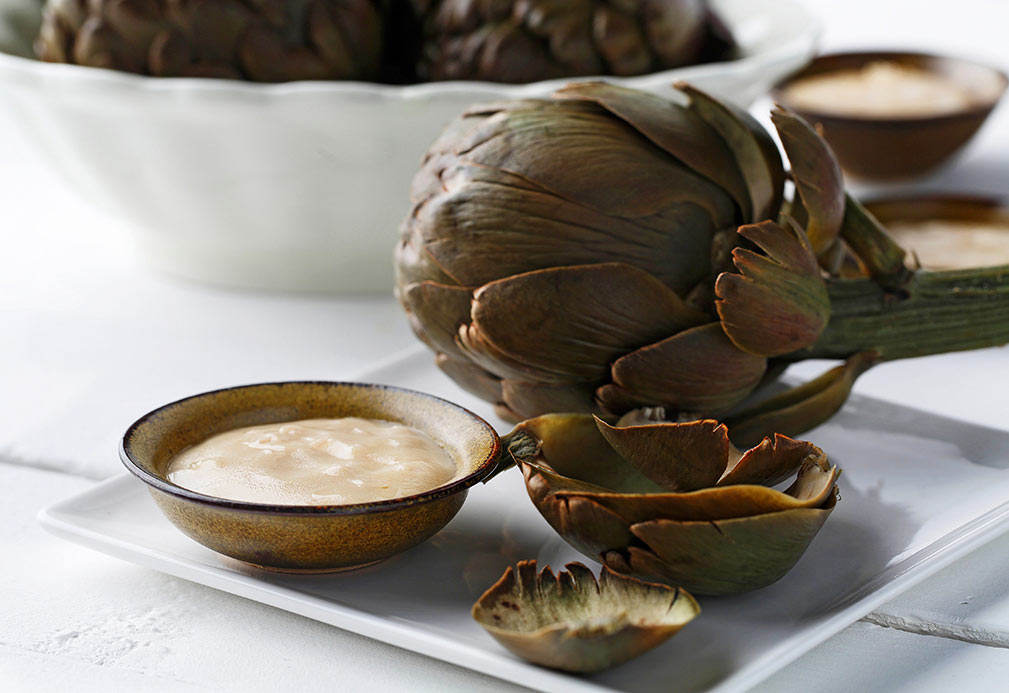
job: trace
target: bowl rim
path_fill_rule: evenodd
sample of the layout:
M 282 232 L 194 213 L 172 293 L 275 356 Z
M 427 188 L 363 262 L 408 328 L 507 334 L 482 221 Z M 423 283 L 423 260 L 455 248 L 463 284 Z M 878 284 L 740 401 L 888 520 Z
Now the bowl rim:
M 495 429 L 483 418 L 462 406 L 443 398 L 420 391 L 385 384 L 348 381 L 293 380 L 263 382 L 218 388 L 177 399 L 147 412 L 131 424 L 120 439 L 119 456 L 127 470 L 153 489 L 190 501 L 222 508 L 267 514 L 325 516 L 363 515 L 390 511 L 435 501 L 452 496 L 490 477 L 497 468 L 501 449 L 501 440 Z M 289 505 L 262 503 L 223 498 L 202 493 L 180 486 L 146 470 L 131 456 L 130 445 L 139 428 L 161 413 L 191 401 L 225 392 L 269 386 L 301 386 L 320 385 L 328 387 L 348 387 L 385 390 L 423 397 L 466 415 L 490 434 L 492 445 L 487 455 L 474 470 L 465 476 L 432 489 L 408 496 L 384 500 L 350 504 L 328 505 Z
M 873 49 L 863 49 L 823 53 L 815 56 L 803 68 L 774 84 L 768 93 L 776 106 L 783 107 L 815 120 L 834 123 L 883 127 L 905 127 L 909 125 L 939 124 L 959 119 L 985 117 L 997 106 L 1009 87 L 1009 75 L 1001 69 L 983 61 L 952 55 L 911 50 Z M 796 81 L 818 74 L 824 74 L 847 68 L 816 70 L 824 61 L 862 58 L 867 62 L 874 60 L 912 59 L 943 62 L 966 65 L 986 70 L 998 77 L 1002 88 L 990 98 L 961 109 L 945 113 L 904 116 L 869 116 L 854 114 L 847 114 L 791 105 L 785 95 L 786 87 Z
M 148 94 L 204 94 L 209 96 L 254 99 L 290 98 L 294 95 L 305 96 L 345 97 L 411 101 L 460 95 L 470 99 L 494 98 L 513 99 L 539 97 L 556 90 L 571 82 L 604 80 L 621 86 L 647 90 L 670 85 L 676 81 L 702 79 L 725 70 L 726 65 L 748 73 L 763 72 L 768 66 L 786 62 L 800 54 L 807 61 L 813 54 L 822 32 L 822 23 L 797 0 L 762 0 L 767 9 L 796 18 L 796 30 L 765 48 L 725 60 L 681 66 L 634 76 L 600 75 L 573 76 L 523 83 L 505 83 L 475 80 L 451 80 L 398 84 L 391 84 L 354 80 L 298 80 L 276 83 L 264 83 L 233 79 L 193 77 L 156 77 L 111 69 L 64 63 L 49 62 L 0 49 L 0 71 L 9 70 L 30 76 L 73 82 L 88 86 L 129 89 Z

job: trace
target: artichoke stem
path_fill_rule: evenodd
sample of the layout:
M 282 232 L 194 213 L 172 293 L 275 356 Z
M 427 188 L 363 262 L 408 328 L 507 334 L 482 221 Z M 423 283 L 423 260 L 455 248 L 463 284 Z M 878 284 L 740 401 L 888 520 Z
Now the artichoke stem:
M 514 466 L 516 458 L 533 458 L 538 451 L 540 443 L 530 432 L 518 426 L 515 430 L 502 437 L 497 463 L 492 471 L 481 482 L 486 483 L 502 472 Z
M 787 359 L 822 358 L 846 358 L 864 350 L 877 350 L 883 361 L 1001 345 L 1009 342 L 1009 265 L 938 272 L 921 270 L 911 273 L 899 289 L 889 291 L 872 279 L 832 279 L 827 282 L 831 306 L 831 320 L 813 347 L 788 355 Z

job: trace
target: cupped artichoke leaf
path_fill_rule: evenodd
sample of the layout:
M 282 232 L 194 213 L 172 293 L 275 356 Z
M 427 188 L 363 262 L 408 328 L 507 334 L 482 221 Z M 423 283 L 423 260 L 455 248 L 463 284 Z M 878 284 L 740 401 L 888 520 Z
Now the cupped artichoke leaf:
M 766 399 L 753 406 L 733 414 L 725 420 L 729 426 L 731 441 L 740 446 L 753 445 L 772 432 L 781 432 L 786 435 L 798 435 L 823 423 L 836 413 L 845 403 L 856 379 L 880 360 L 880 353 L 871 350 L 858 353 L 850 358 L 842 365 L 834 368 L 813 380 Z
M 627 263 L 648 272 L 675 291 L 684 293 L 706 276 L 715 226 L 709 212 L 694 199 L 675 203 L 651 217 L 628 218 L 607 215 L 585 205 L 569 201 L 513 173 L 475 166 L 459 165 L 445 171 L 437 195 L 417 207 L 404 224 L 410 243 L 423 249 L 433 264 L 462 285 L 477 286 L 508 276 L 551 267 L 597 263 L 601 259 Z M 426 267 L 427 257 L 414 258 L 404 251 L 400 261 Z M 436 279 L 411 270 L 409 277 Z
M 783 147 L 790 163 L 796 190 L 808 215 L 807 231 L 812 247 L 819 258 L 832 248 L 841 230 L 845 211 L 845 194 L 841 169 L 828 144 L 804 119 L 788 110 L 779 107 L 772 111 L 771 117 L 781 139 Z
M 475 292 L 471 312 L 472 323 L 467 335 L 461 335 L 467 349 L 481 354 L 485 360 L 481 365 L 503 377 L 511 377 L 512 373 L 490 367 L 498 360 L 505 366 L 518 364 L 534 377 L 515 379 L 550 382 L 603 381 L 608 376 L 610 363 L 628 352 L 702 321 L 705 317 L 689 307 L 671 290 L 646 272 L 622 263 L 605 263 L 537 270 L 486 284 Z
M 782 482 L 793 475 L 808 461 L 818 463 L 826 459 L 821 449 L 807 441 L 797 441 L 783 435 L 775 433 L 772 437 L 766 437 L 758 444 L 737 457 L 737 461 L 718 482 L 720 486 L 743 484 L 753 484 L 772 486 Z M 797 492 L 792 494 L 799 498 L 804 496 Z
M 486 401 L 495 402 L 503 401 L 502 382 L 500 378 L 484 370 L 470 361 L 463 358 L 455 358 L 443 353 L 438 353 L 435 359 L 436 366 L 466 391 Z
M 556 98 L 591 101 L 598 104 L 625 122 L 653 143 L 694 171 L 726 190 L 741 209 L 741 219 L 750 219 L 753 213 L 750 195 L 736 160 L 718 131 L 702 117 L 691 110 L 653 94 L 602 82 L 584 82 L 570 84 L 555 93 Z
M 736 346 L 748 352 L 765 357 L 786 354 L 813 345 L 829 322 L 830 302 L 825 282 L 816 268 L 812 254 L 804 257 L 805 245 L 790 227 L 782 227 L 771 220 L 752 227 L 743 227 L 739 233 L 761 245 L 771 248 L 774 255 L 764 256 L 744 248 L 736 248 L 733 252 L 734 262 L 740 273 L 722 273 L 715 282 L 716 306 L 724 331 Z M 812 272 L 802 263 L 805 259 L 813 263 Z
M 610 446 L 628 463 L 638 469 L 643 475 L 669 491 L 684 492 L 714 486 L 725 472 L 730 445 L 725 426 L 714 420 L 703 420 L 680 424 L 674 423 L 657 423 L 629 426 L 612 426 L 596 417 L 597 427 Z
M 685 82 L 678 82 L 674 87 L 689 97 L 691 109 L 714 129 L 727 145 L 748 189 L 751 213 L 743 221 L 754 222 L 775 218 L 781 206 L 785 175 L 779 150 L 767 131 L 748 113 L 728 103 L 719 100 Z
M 469 164 L 502 170 L 521 176 L 563 198 L 607 214 L 631 219 L 650 216 L 679 203 L 693 201 L 707 209 L 717 229 L 729 226 L 736 217 L 736 205 L 724 188 L 697 174 L 648 140 L 635 129 L 602 109 L 586 110 L 579 102 L 555 101 L 529 108 L 498 112 L 470 129 L 456 148 L 460 160 Z M 581 175 L 572 175 L 573 167 L 580 171 Z
M 652 520 L 632 525 L 630 532 L 648 548 L 628 547 L 628 562 L 635 573 L 656 577 L 683 586 L 694 594 L 715 595 L 742 593 L 767 586 L 784 576 L 799 560 L 832 511 L 835 499 L 832 494 L 829 501 L 823 508 L 800 508 L 760 515 L 710 522 L 680 522 L 668 520 Z
M 523 444 L 510 447 L 517 461 L 535 465 L 546 480 L 551 491 L 568 490 L 581 490 L 595 492 L 627 491 L 634 493 L 661 492 L 662 488 L 641 475 L 639 471 L 627 463 L 613 450 L 600 433 L 591 414 L 548 414 L 521 422 L 506 438 Z
M 594 395 L 596 385 L 592 383 L 580 384 L 556 384 L 505 379 L 501 383 L 502 398 L 509 409 L 524 419 L 551 412 L 591 413 L 597 410 Z
M 656 646 L 676 633 L 700 613 L 700 609 L 695 600 L 685 591 L 616 574 L 604 567 L 598 580 L 589 568 L 579 563 L 568 563 L 556 576 L 548 566 L 537 574 L 537 561 L 522 561 L 515 568 L 509 567 L 504 575 L 474 603 L 471 616 L 512 653 L 541 665 L 573 672 L 596 672 L 620 664 Z
M 676 410 L 714 414 L 728 409 L 743 400 L 759 383 L 766 368 L 766 359 L 737 348 L 725 334 L 720 324 L 716 322 L 687 329 L 663 340 L 628 353 L 614 362 L 611 371 L 614 385 L 632 394 L 640 403 L 666 406 Z M 607 385 L 599 393 L 601 401 L 608 401 Z
M 419 322 L 427 341 L 438 351 L 460 359 L 464 356 L 455 342 L 459 327 L 469 321 L 470 316 L 472 293 L 469 289 L 430 281 L 424 281 L 406 285 L 401 292 L 401 296 L 409 311 Z

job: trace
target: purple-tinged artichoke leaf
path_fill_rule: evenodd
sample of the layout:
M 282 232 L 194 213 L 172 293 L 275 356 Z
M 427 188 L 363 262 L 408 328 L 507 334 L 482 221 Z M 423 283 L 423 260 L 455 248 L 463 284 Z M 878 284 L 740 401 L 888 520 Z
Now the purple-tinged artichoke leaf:
M 813 248 L 818 257 L 830 250 L 840 233 L 845 211 L 845 194 L 841 169 L 829 146 L 820 134 L 800 116 L 780 107 L 772 111 L 771 117 L 790 163 L 796 190 L 808 215 L 807 233 Z
M 705 420 L 686 423 L 657 423 L 620 427 L 611 426 L 600 419 L 595 419 L 599 431 L 613 449 L 627 462 L 639 470 L 643 475 L 669 491 L 684 492 L 714 486 L 725 472 L 729 453 L 729 440 L 725 426 L 714 420 Z
M 705 318 L 689 307 L 673 292 L 645 271 L 619 263 L 554 268 L 524 273 L 486 284 L 475 292 L 472 308 L 472 326 L 459 333 L 466 352 L 483 356 L 480 365 L 502 377 L 556 383 L 605 380 L 609 374 L 609 364 L 625 353 L 697 323 Z M 521 377 L 523 371 L 531 377 Z
M 757 225 L 741 228 L 740 233 L 766 250 L 769 258 L 740 247 L 733 251 L 734 262 L 740 273 L 723 273 L 718 277 L 715 289 L 718 299 L 716 306 L 724 331 L 736 346 L 748 352 L 765 357 L 790 353 L 815 344 L 830 319 L 830 302 L 825 283 L 815 265 L 804 264 L 805 259 L 815 264 L 815 258 L 805 253 L 808 249 L 791 228 L 782 227 L 770 220 Z
M 436 357 L 435 362 L 438 368 L 448 376 L 458 385 L 467 392 L 487 401 L 497 402 L 502 400 L 502 382 L 500 378 L 480 368 L 469 360 L 452 357 L 440 352 Z
M 781 206 L 785 175 L 777 145 L 764 128 L 748 113 L 728 103 L 719 100 L 685 82 L 679 82 L 674 86 L 690 98 L 690 109 L 702 118 L 719 134 L 730 150 L 748 189 L 751 213 L 743 221 L 756 222 L 775 218 Z
M 768 257 L 789 270 L 812 277 L 821 278 L 821 271 L 814 252 L 806 235 L 794 220 L 785 215 L 780 224 L 770 220 L 760 223 L 741 226 L 737 231 L 739 235 L 747 239 L 766 253 Z
M 446 285 L 430 281 L 423 281 L 405 286 L 400 294 L 409 311 L 419 321 L 427 341 L 438 351 L 460 359 L 464 358 L 456 343 L 456 338 L 460 326 L 469 322 L 471 306 L 472 292 L 464 287 Z
M 740 208 L 742 219 L 750 219 L 753 213 L 750 194 L 733 154 L 717 130 L 691 110 L 650 93 L 601 82 L 572 83 L 557 92 L 555 96 L 562 99 L 583 100 L 596 103 L 628 124 L 646 138 L 689 168 L 727 191 Z
M 834 368 L 813 380 L 773 396 L 753 406 L 733 414 L 726 419 L 732 441 L 739 446 L 754 446 L 765 436 L 778 432 L 790 436 L 796 436 L 823 423 L 836 413 L 844 404 L 856 379 L 880 360 L 879 352 L 868 351 L 855 354 L 842 365 Z
M 766 367 L 766 359 L 737 348 L 725 334 L 720 324 L 716 322 L 687 329 L 663 340 L 633 351 L 615 361 L 612 367 L 612 378 L 615 385 L 633 393 L 641 404 L 666 406 L 678 411 L 691 411 L 712 414 L 727 410 L 744 399 L 759 383 Z M 605 392 L 600 392 L 600 398 L 605 402 Z
M 595 385 L 590 383 L 582 385 L 574 384 L 557 384 L 537 382 L 528 382 L 510 379 L 501 380 L 502 399 L 509 409 L 524 419 L 552 412 L 592 413 L 598 409 L 594 399 Z

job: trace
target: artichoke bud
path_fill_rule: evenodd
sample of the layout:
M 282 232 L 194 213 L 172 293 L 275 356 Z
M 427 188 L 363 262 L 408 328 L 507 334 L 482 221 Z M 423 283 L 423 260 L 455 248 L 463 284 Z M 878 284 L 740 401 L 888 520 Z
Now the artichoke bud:
M 531 500 L 551 526 L 576 549 L 616 571 L 676 584 L 701 595 L 744 592 L 766 586 L 783 576 L 801 556 L 836 504 L 838 470 L 816 446 L 779 435 L 768 437 L 749 450 L 740 451 L 730 442 L 726 426 L 710 419 L 685 423 L 646 423 L 629 426 L 612 425 L 595 416 L 573 414 L 550 414 L 521 423 L 511 435 L 526 442 L 510 449 L 524 476 Z M 784 492 L 768 487 L 794 476 L 794 481 Z

